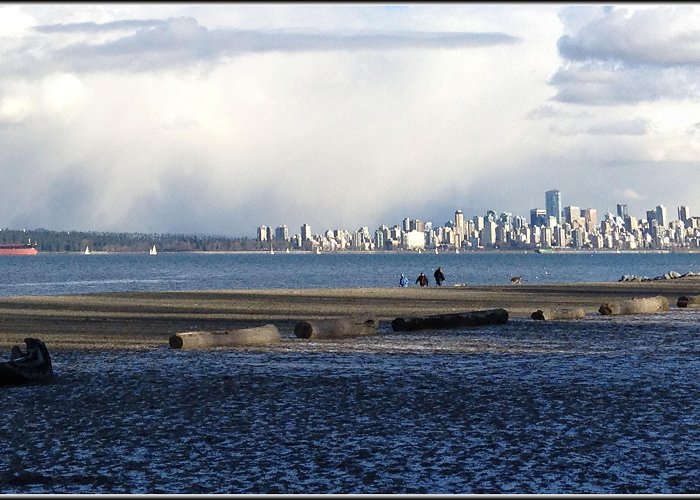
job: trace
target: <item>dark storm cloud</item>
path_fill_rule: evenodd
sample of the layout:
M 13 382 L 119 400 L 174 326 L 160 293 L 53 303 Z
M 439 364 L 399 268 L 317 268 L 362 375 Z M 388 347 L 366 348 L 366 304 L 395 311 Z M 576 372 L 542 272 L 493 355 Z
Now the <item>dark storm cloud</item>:
M 87 71 L 116 69 L 120 70 L 147 71 L 192 63 L 213 61 L 219 58 L 247 53 L 324 51 L 389 50 L 428 48 L 453 48 L 476 47 L 516 43 L 519 39 L 502 33 L 484 32 L 338 32 L 270 30 L 208 29 L 199 25 L 194 18 L 171 18 L 161 22 L 156 20 L 134 21 L 122 21 L 102 24 L 88 23 L 42 26 L 35 28 L 38 32 L 51 35 L 63 33 L 93 33 L 129 29 L 134 32 L 117 39 L 99 42 L 90 39 L 53 50 L 47 54 L 48 61 L 57 69 Z
M 569 62 L 551 78 L 550 83 L 559 89 L 555 101 L 602 105 L 673 99 L 696 98 L 699 94 L 696 82 L 700 73 L 700 34 L 692 20 L 698 18 L 697 10 L 683 6 L 674 6 L 639 10 L 631 13 L 624 9 L 590 7 L 591 17 L 583 22 L 565 14 L 561 16 L 565 23 L 581 23 L 572 34 L 563 35 L 558 42 L 559 54 Z

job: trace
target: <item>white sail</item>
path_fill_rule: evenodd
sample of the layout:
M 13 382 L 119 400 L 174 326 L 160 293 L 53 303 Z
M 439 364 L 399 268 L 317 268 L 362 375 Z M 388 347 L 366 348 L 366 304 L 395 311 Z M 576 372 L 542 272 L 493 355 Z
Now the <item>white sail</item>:
M 157 251 L 155 243 L 149 252 L 150 254 L 151 255 L 157 255 Z
M 90 251 L 89 246 L 86 246 L 86 247 L 84 254 L 86 255 L 90 255 L 91 253 L 91 249 Z

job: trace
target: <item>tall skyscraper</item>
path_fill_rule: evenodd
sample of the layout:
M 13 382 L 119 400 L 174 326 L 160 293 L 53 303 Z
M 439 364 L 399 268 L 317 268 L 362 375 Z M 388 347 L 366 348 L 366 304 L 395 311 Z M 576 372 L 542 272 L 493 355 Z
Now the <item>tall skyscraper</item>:
M 311 231 L 311 227 L 307 224 L 306 223 L 301 226 L 301 239 L 302 243 L 303 243 L 311 239 L 312 235 Z
M 462 210 L 456 210 L 454 215 L 455 233 L 455 241 L 454 243 L 456 247 L 460 247 L 464 239 L 465 230 L 464 225 L 464 216 Z
M 628 216 L 627 205 L 625 204 L 617 204 L 617 215 L 623 219 L 623 220 L 627 218 Z
M 561 223 L 562 211 L 561 196 L 559 190 L 550 190 L 545 193 L 545 205 L 547 216 L 556 217 L 557 223 Z
M 678 209 L 678 219 L 684 222 L 688 220 L 690 217 L 690 210 L 688 206 L 679 206 Z
M 660 205 L 656 207 L 656 218 L 658 226 L 667 227 L 669 222 L 667 214 L 667 210 L 664 205 Z

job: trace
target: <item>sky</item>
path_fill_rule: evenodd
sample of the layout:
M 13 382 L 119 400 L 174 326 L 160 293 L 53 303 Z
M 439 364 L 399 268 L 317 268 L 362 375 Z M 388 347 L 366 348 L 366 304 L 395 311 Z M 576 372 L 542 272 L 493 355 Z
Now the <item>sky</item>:
M 306 222 L 316 234 L 335 228 L 351 230 L 398 224 L 406 217 L 443 225 L 460 209 L 467 218 L 491 210 L 529 217 L 531 208 L 545 208 L 545 190 L 559 189 L 563 205 L 597 209 L 600 217 L 622 203 L 637 218 L 661 204 L 675 217 L 678 205 L 689 205 L 692 216 L 700 215 L 700 4 L 512 3 L 0 3 L 0 228 L 201 234 L 254 237 L 258 226 L 287 226 L 292 235 Z

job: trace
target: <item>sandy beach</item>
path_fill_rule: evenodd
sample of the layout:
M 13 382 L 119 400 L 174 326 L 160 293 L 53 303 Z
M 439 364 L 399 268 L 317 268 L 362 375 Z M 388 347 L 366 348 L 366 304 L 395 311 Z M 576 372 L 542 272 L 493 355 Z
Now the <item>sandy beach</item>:
M 383 288 L 265 290 L 236 290 L 173 292 L 135 292 L 53 296 L 24 296 L 0 298 L 0 349 L 9 351 L 12 345 L 24 346 L 23 339 L 30 336 L 42 339 L 51 350 L 74 349 L 144 348 L 167 345 L 169 337 L 174 333 L 197 330 L 218 330 L 275 324 L 284 338 L 293 336 L 294 325 L 300 321 L 342 316 L 357 313 L 369 313 L 382 322 L 390 322 L 395 318 L 502 308 L 507 310 L 510 317 L 528 318 L 534 310 L 550 307 L 583 307 L 587 314 L 598 315 L 598 308 L 604 302 L 659 295 L 667 297 L 673 309 L 680 295 L 700 295 L 700 279 L 693 277 L 639 282 L 582 283 L 547 285 L 532 285 Z

